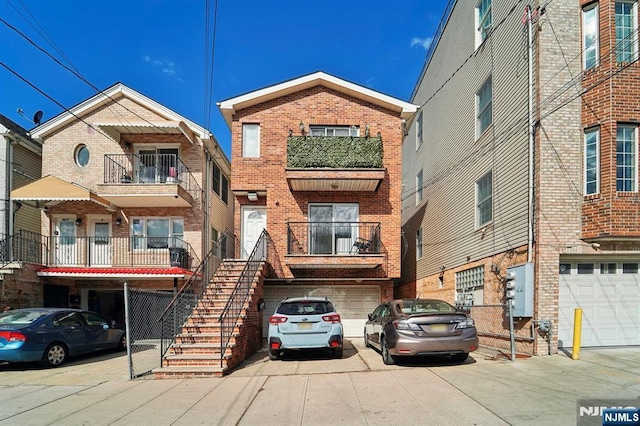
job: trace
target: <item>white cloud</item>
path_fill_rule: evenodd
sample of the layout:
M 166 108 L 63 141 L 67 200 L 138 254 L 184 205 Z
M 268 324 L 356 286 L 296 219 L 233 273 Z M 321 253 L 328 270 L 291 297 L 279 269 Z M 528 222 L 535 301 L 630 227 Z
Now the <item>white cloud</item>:
M 410 46 L 413 47 L 417 45 L 421 46 L 426 50 L 428 50 L 434 38 L 430 37 L 425 38 L 413 37 L 410 43 Z
M 168 75 L 173 76 L 177 74 L 175 62 L 164 59 L 154 59 L 149 56 L 150 55 L 146 55 L 142 57 L 143 61 L 149 63 L 152 67 L 160 69 L 162 73 Z

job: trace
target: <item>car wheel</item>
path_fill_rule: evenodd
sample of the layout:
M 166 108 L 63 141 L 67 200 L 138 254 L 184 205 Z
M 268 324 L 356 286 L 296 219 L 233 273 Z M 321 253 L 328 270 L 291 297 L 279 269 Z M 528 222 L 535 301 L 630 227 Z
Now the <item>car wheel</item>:
M 127 343 L 126 334 L 123 334 L 120 340 L 118 347 L 118 349 L 122 351 L 126 351 L 127 349 Z
M 370 348 L 371 346 L 368 339 L 367 334 L 365 329 L 364 336 L 364 344 L 366 348 Z
M 277 352 L 269 351 L 268 354 L 270 360 L 276 360 L 280 359 L 280 353 L 276 351 Z
M 64 344 L 58 343 L 53 343 L 48 346 L 43 355 L 42 364 L 48 367 L 55 367 L 59 366 L 63 364 L 67 357 L 67 349 Z
M 391 365 L 395 364 L 395 360 L 391 354 L 390 354 L 388 346 L 386 339 L 382 338 L 381 348 L 382 358 L 385 365 Z
M 333 349 L 333 357 L 339 359 L 343 357 L 343 348 L 336 348 L 338 349 Z
M 457 362 L 462 362 L 466 361 L 469 355 L 468 353 L 457 353 L 451 355 L 452 359 Z

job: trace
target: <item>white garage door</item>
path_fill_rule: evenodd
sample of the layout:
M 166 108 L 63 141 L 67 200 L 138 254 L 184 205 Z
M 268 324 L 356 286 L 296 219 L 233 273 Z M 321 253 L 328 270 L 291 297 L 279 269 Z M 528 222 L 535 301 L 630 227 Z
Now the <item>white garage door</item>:
M 568 274 L 560 274 L 559 293 L 558 347 L 571 347 L 573 338 L 574 310 L 579 307 L 583 309 L 582 320 L 581 347 L 640 345 L 640 273 L 623 273 L 622 264 L 607 263 L 601 274 L 600 265 L 596 262 L 593 272 L 586 266 L 579 275 L 577 265 L 573 263 Z
M 333 303 L 336 310 L 341 316 L 345 337 L 362 337 L 367 314 L 373 311 L 380 302 L 380 287 L 376 286 L 327 286 L 295 285 L 293 286 L 264 286 L 264 293 L 265 306 L 263 324 L 263 337 L 267 337 L 269 318 L 274 312 L 279 302 L 285 298 L 289 297 L 312 296 L 326 297 Z

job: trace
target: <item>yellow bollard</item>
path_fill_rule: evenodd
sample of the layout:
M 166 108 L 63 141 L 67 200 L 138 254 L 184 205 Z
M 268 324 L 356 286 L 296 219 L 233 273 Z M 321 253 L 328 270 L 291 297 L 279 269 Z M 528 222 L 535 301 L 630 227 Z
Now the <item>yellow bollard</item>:
M 580 354 L 581 335 L 582 313 L 582 308 L 576 308 L 574 312 L 574 328 L 573 335 L 572 358 L 574 360 L 579 360 Z

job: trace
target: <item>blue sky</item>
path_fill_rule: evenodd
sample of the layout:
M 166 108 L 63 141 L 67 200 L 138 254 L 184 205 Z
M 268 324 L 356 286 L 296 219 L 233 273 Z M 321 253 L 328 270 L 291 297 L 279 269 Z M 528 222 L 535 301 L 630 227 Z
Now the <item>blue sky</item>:
M 0 0 L 0 112 L 27 129 L 34 127 L 30 121 L 18 114 L 18 108 L 30 119 L 37 110 L 44 111 L 44 122 L 64 110 L 56 102 L 68 108 L 96 94 L 91 84 L 101 90 L 117 82 L 123 83 L 195 122 L 210 129 L 229 156 L 230 133 L 215 104 L 220 101 L 319 70 L 408 101 L 423 64 L 427 48 L 440 20 L 447 0 L 404 0 L 398 3 L 379 0 L 268 1 L 222 0 L 218 3 L 212 90 L 207 89 L 206 71 L 211 69 L 211 57 L 205 56 L 206 9 L 204 1 L 149 0 L 71 1 Z M 85 82 L 51 59 L 15 31 L 20 31 L 35 44 L 84 77 Z M 215 1 L 211 0 L 209 36 L 212 34 Z

